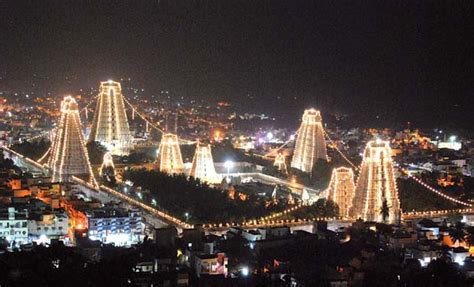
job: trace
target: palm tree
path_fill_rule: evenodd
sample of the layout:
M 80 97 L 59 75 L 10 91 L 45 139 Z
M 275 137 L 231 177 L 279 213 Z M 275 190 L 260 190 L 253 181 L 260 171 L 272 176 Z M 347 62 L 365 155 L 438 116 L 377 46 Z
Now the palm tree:
M 454 245 L 457 241 L 458 242 L 460 243 L 465 241 L 466 239 L 466 232 L 464 231 L 464 227 L 463 223 L 459 222 L 457 222 L 454 227 L 450 230 L 449 235 Z
M 384 224 L 389 216 L 390 207 L 389 207 L 386 199 L 384 199 L 382 205 L 380 212 L 380 213 L 382 216 L 382 217 Z

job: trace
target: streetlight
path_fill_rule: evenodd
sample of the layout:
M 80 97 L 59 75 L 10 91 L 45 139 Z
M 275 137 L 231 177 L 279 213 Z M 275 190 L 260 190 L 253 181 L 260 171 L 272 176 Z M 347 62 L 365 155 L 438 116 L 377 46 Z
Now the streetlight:
M 186 221 L 187 223 L 189 219 L 189 213 L 187 212 L 183 215 L 185 215 Z
M 152 205 L 156 206 L 157 204 L 157 203 L 156 199 L 152 199 L 152 203 L 151 201 Z
M 229 174 L 231 169 L 233 168 L 234 164 L 234 162 L 230 160 L 226 160 L 228 161 L 225 161 L 224 166 L 227 170 L 227 174 Z
M 249 274 L 249 268 L 247 267 L 243 267 L 241 270 L 241 274 L 245 277 L 247 277 Z

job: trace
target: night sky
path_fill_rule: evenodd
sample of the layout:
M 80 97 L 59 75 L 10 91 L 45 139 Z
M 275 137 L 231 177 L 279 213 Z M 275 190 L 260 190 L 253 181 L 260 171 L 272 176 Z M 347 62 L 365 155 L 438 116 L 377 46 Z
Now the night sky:
M 0 0 L 0 73 L 2 86 L 10 88 L 28 82 L 33 74 L 48 77 L 53 89 L 63 93 L 63 77 L 73 77 L 78 86 L 97 86 L 99 81 L 110 78 L 131 77 L 149 90 L 168 89 L 178 96 L 216 100 L 229 100 L 238 107 L 298 119 L 305 107 L 318 107 L 329 113 L 341 112 L 351 114 L 360 125 L 381 124 L 402 124 L 408 121 L 420 126 L 455 125 L 471 128 L 474 118 L 474 1 L 292 1 L 239 1 L 233 0 L 203 1 L 138 1 L 44 1 Z

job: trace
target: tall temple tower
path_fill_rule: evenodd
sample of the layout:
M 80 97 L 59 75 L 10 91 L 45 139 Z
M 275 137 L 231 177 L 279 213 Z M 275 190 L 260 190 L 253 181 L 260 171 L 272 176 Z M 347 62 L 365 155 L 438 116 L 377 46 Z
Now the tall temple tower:
M 209 183 L 220 183 L 220 178 L 216 172 L 211 151 L 211 146 L 208 144 L 197 143 L 195 152 L 190 173 L 191 177 L 198 178 Z
M 159 163 L 160 163 L 159 167 L 160 171 L 165 172 L 171 174 L 178 174 L 184 172 L 184 166 L 180 149 L 179 142 L 178 138 L 176 134 L 168 133 L 163 133 L 159 148 Z
M 352 205 L 353 200 L 355 191 L 354 174 L 352 168 L 340 167 L 333 170 L 331 178 L 327 192 L 328 192 L 328 199 L 334 201 L 338 205 L 339 209 L 339 214 L 342 216 L 349 216 L 349 210 Z
M 61 117 L 52 143 L 50 156 L 48 162 L 48 166 L 52 171 L 52 181 L 66 182 L 74 175 L 95 183 L 92 170 L 90 164 L 87 150 L 83 136 L 79 113 L 78 106 L 74 98 L 67 95 L 61 103 Z
M 322 124 L 322 118 L 319 111 L 312 109 L 307 109 L 304 113 L 296 141 L 293 158 L 291 163 L 291 167 L 298 169 L 304 172 L 311 172 L 314 164 L 319 159 L 327 160 L 326 146 L 324 136 L 324 132 Z
M 352 206 L 349 213 L 353 218 L 362 218 L 363 220 L 381 222 L 384 220 L 382 211 L 384 205 L 388 207 L 388 216 L 384 219 L 389 223 L 395 223 L 399 221 L 400 205 L 391 154 L 391 149 L 388 141 L 382 141 L 378 140 L 368 142 L 364 152 L 360 173 L 356 184 L 355 195 Z
M 100 82 L 100 89 L 94 116 L 93 124 L 89 138 L 89 142 L 97 141 L 106 147 L 112 154 L 119 155 L 128 155 L 132 147 L 132 138 L 127 117 L 125 110 L 124 100 L 122 95 L 120 83 L 109 80 L 110 81 Z

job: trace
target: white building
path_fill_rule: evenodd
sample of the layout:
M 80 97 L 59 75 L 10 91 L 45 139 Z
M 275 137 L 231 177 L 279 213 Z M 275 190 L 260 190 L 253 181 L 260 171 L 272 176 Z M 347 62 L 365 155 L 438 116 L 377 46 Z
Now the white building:
M 0 238 L 6 239 L 10 245 L 10 247 L 17 246 L 23 244 L 28 243 L 28 212 L 25 208 L 20 210 L 13 207 L 8 207 L 0 210 Z
M 48 241 L 52 239 L 57 239 L 64 240 L 68 234 L 69 223 L 69 219 L 66 213 L 51 213 L 49 214 L 41 214 L 30 216 L 30 219 L 28 221 L 28 232 L 31 240 Z

